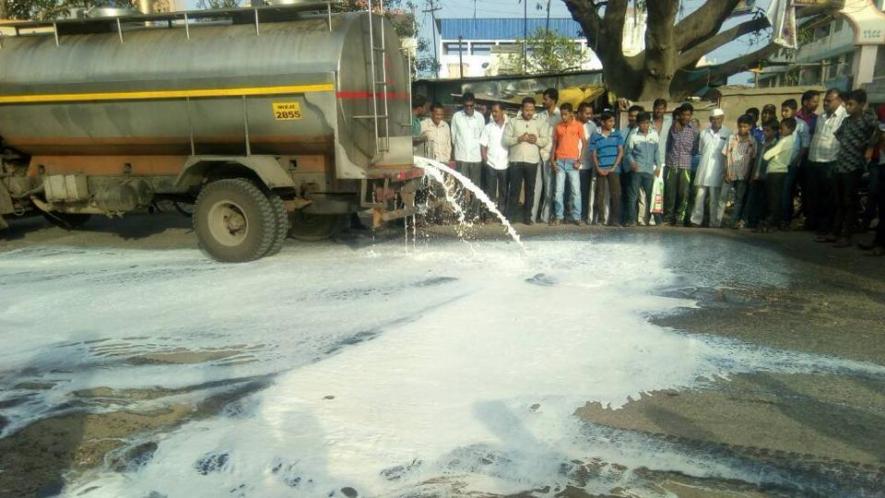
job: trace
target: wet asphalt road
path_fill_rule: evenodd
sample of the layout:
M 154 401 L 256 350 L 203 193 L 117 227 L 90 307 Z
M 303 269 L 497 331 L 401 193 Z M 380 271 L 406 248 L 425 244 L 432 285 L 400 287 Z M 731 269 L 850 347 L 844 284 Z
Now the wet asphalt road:
M 828 371 L 815 374 L 752 373 L 727 379 L 714 379 L 697 389 L 639 398 L 617 411 L 590 402 L 575 415 L 614 435 L 638 435 L 704 455 L 738 459 L 759 467 L 759 472 L 781 473 L 797 485 L 761 488 L 744 483 L 695 478 L 671 472 L 647 471 L 643 477 L 660 489 L 681 496 L 882 496 L 885 474 L 885 377 Z M 854 249 L 840 251 L 813 243 L 809 234 L 798 232 L 763 235 L 737 231 L 639 228 L 631 230 L 577 227 L 516 226 L 528 243 L 563 237 L 616 240 L 664 240 L 677 247 L 668 260 L 675 273 L 693 275 L 692 285 L 667 289 L 666 294 L 696 300 L 699 306 L 679 313 L 650 317 L 653 322 L 689 334 L 711 334 L 751 344 L 885 366 L 885 259 L 868 257 Z M 127 220 L 93 220 L 82 231 L 68 232 L 48 225 L 40 218 L 17 220 L 0 241 L 0 252 L 36 245 L 108 247 L 157 250 L 197 248 L 188 220 L 174 215 L 142 216 Z M 347 234 L 328 244 L 347 244 L 364 247 L 402 237 L 401 231 L 393 230 L 373 237 L 365 233 Z M 0 441 L 0 454 L 10 455 L 42 437 L 35 429 Z M 98 431 L 94 438 L 116 437 L 151 427 L 156 421 L 125 419 L 126 428 Z M 759 272 L 759 247 L 778 258 L 777 271 Z M 580 479 L 590 479 L 600 466 L 588 461 L 569 469 Z M 476 239 L 503 237 L 498 226 L 482 226 L 469 232 Z M 425 229 L 423 241 L 452 237 L 452 231 L 445 226 Z M 102 446 L 93 444 L 85 454 L 94 464 L 101 460 Z M 58 452 L 83 452 L 81 440 L 54 449 Z M 0 473 L 0 496 L 9 485 L 9 472 Z M 187 418 L 172 415 L 164 422 L 170 427 Z M 577 487 L 563 491 L 563 496 L 584 496 Z M 58 435 L 65 432 L 65 422 L 54 421 Z M 23 471 L 20 479 L 38 478 Z M 0 459 L 0 466 L 14 465 L 8 460 Z

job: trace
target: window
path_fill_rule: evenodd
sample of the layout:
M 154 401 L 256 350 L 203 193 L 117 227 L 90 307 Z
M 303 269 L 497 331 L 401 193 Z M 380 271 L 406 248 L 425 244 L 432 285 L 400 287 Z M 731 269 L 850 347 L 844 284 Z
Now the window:
M 461 51 L 463 49 L 466 55 L 467 47 L 467 43 L 450 42 L 443 45 L 443 50 L 444 54 L 449 55 L 458 55 Z
M 844 25 L 844 19 L 840 18 L 835 21 L 834 32 L 839 32 L 843 29 Z
M 885 77 L 885 50 L 881 46 L 877 52 L 877 60 L 874 71 L 874 78 L 877 79 Z
M 852 65 L 853 59 L 853 53 L 849 53 L 840 56 L 836 59 L 836 63 L 835 65 L 836 69 L 834 72 L 833 77 L 845 76 L 846 77 L 851 76 Z
M 447 66 L 449 77 L 454 78 L 461 77 L 462 74 L 461 70 L 463 67 L 463 75 L 465 76 L 469 75 L 469 66 L 466 62 L 462 66 L 456 63 L 454 64 L 448 64 Z
M 487 55 L 491 54 L 493 43 L 473 43 L 471 49 L 471 55 Z

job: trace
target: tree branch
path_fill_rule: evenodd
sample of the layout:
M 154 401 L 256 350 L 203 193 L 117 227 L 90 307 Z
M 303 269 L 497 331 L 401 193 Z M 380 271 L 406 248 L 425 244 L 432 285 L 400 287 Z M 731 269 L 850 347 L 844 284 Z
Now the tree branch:
M 564 0 L 565 3 L 571 14 L 573 19 L 577 20 L 581 26 L 589 46 L 592 48 L 597 46 L 601 37 L 602 21 L 598 13 L 598 6 L 594 0 Z
M 622 50 L 622 43 L 628 5 L 629 0 L 611 0 L 606 3 L 603 25 L 606 32 L 605 38 L 601 42 L 610 44 L 613 48 L 614 44 Z
M 772 43 L 755 51 L 721 64 L 709 66 L 687 71 L 683 70 L 678 78 L 674 79 L 673 90 L 674 95 L 678 89 L 680 95 L 689 95 L 704 87 L 709 83 L 756 67 L 759 62 L 766 59 L 782 47 Z
M 769 22 L 767 18 L 763 16 L 759 16 L 756 18 L 742 23 L 720 33 L 697 44 L 693 47 L 682 52 L 679 56 L 677 67 L 684 67 L 693 65 L 705 55 L 743 35 L 761 30 L 769 26 Z
M 717 34 L 725 21 L 733 12 L 740 0 L 707 0 L 704 4 L 673 27 L 677 35 L 676 42 L 679 50 L 683 51 L 691 48 L 697 44 Z

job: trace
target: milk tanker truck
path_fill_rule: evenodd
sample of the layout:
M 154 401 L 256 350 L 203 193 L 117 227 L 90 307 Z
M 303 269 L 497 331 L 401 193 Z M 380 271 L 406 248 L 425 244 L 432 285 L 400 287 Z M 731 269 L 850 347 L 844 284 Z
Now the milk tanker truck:
M 413 166 L 410 121 L 410 69 L 391 22 L 373 11 L 332 13 L 333 2 L 287 0 L 291 5 L 154 14 L 115 9 L 95 9 L 83 17 L 45 22 L 10 22 L 5 25 L 6 36 L 0 37 L 0 134 L 4 143 L 0 177 L 0 229 L 10 217 L 41 213 L 54 222 L 74 230 L 93 215 L 120 216 L 145 209 L 162 200 L 192 205 L 193 228 L 201 248 L 214 259 L 227 262 L 249 261 L 278 253 L 287 235 L 313 239 L 327 236 L 354 213 L 370 214 L 375 225 L 415 213 L 414 198 L 423 172 Z

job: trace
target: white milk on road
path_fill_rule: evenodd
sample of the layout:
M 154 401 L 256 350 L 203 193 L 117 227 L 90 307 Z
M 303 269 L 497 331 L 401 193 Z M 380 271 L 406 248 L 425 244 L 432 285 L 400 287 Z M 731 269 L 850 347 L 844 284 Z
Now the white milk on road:
M 80 388 L 178 387 L 273 373 L 271 384 L 221 414 L 152 437 L 159 445 L 151 460 L 123 474 L 99 469 L 68 485 L 65 495 L 94 497 L 347 496 L 350 487 L 362 496 L 401 496 L 421 490 L 433 495 L 451 490 L 504 493 L 570 483 L 559 467 L 575 459 L 597 458 L 613 463 L 756 481 L 761 477 L 734 464 L 646 446 L 641 438 L 612 439 L 599 434 L 572 414 L 590 400 L 617 407 L 644 392 L 697 385 L 700 379 L 747 371 L 816 371 L 833 367 L 883 373 L 882 367 L 757 348 L 721 340 L 680 334 L 648 323 L 647 314 L 672 312 L 693 302 L 654 295 L 680 278 L 668 268 L 669 246 L 652 238 L 590 244 L 584 240 L 537 240 L 528 245 L 528 257 L 522 257 L 506 242 L 475 242 L 473 255 L 457 242 L 438 242 L 418 252 L 405 253 L 397 243 L 355 248 L 335 244 L 292 245 L 278 257 L 242 265 L 217 265 L 190 251 L 153 252 L 35 248 L 4 254 L 0 260 L 0 340 L 5 345 L 0 387 L 41 380 L 54 386 L 11 412 L 12 429 L 48 414 Z M 151 365 L 126 360 L 141 354 L 176 351 L 236 352 L 198 365 Z M 618 483 L 591 481 L 588 490 L 603 493 Z M 773 254 L 750 254 L 751 261 L 776 260 Z
M 482 189 L 461 173 L 441 162 L 419 156 L 414 156 L 415 165 L 421 168 L 435 181 L 445 189 L 446 199 L 455 211 L 459 221 L 459 234 L 463 235 L 463 226 L 468 223 L 465 217 L 464 209 L 453 194 L 451 188 L 445 181 L 444 172 L 456 180 L 482 203 L 488 211 L 495 215 L 503 226 L 506 232 L 524 253 L 525 248 L 518 233 L 504 214 L 500 212 L 495 204 Z

